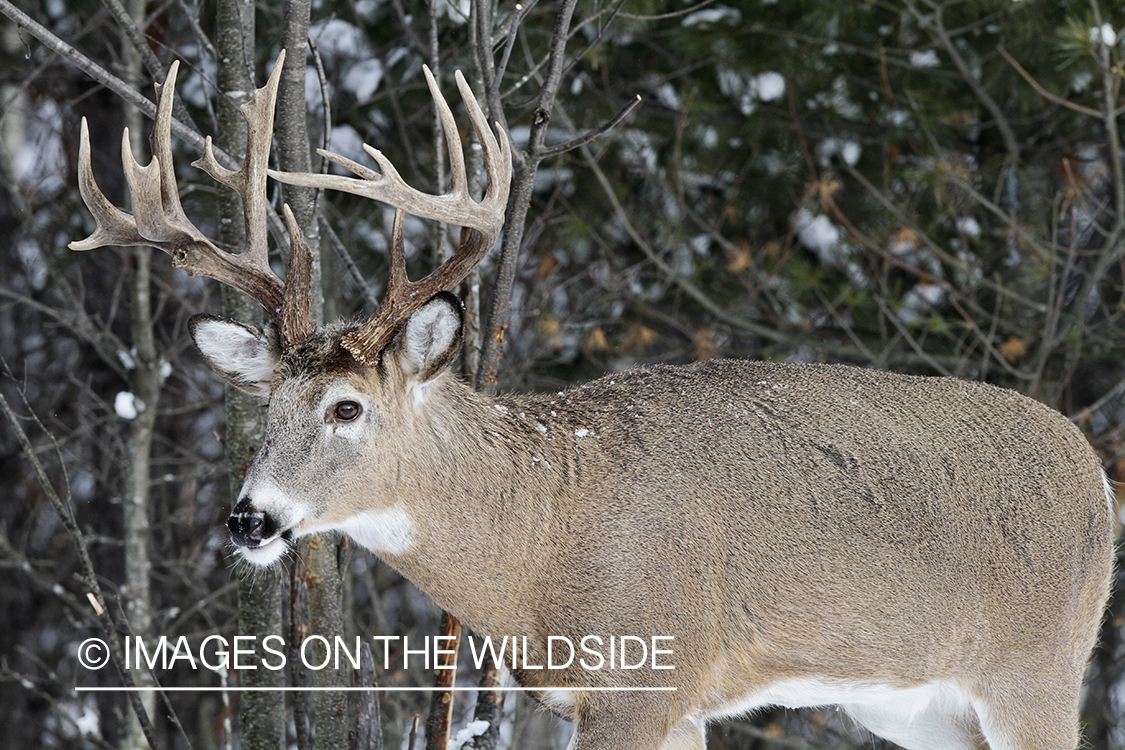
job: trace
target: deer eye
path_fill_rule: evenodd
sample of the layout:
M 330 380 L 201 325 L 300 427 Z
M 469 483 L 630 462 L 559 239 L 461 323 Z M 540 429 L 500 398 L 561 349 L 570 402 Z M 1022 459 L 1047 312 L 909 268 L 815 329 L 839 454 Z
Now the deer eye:
M 344 422 L 349 422 L 354 420 L 359 417 L 362 412 L 362 408 L 359 403 L 352 401 L 343 401 L 336 404 L 333 408 L 331 414 L 333 421 Z

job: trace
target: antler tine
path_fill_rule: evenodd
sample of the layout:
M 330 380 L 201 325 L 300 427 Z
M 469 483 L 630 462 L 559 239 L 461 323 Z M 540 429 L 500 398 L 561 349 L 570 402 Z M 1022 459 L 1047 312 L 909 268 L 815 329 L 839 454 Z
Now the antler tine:
M 206 139 L 204 155 L 192 165 L 204 170 L 216 180 L 234 189 L 242 198 L 247 226 L 247 248 L 243 254 L 256 266 L 268 268 L 268 237 L 266 185 L 272 137 L 275 106 L 280 78 L 286 54 L 283 48 L 266 84 L 255 91 L 249 101 L 239 106 L 248 124 L 246 157 L 242 166 L 237 172 L 221 167 L 215 158 L 210 137 Z
M 481 140 L 486 174 L 488 181 L 483 203 L 492 206 L 497 206 L 502 211 L 506 209 L 512 176 L 512 163 L 511 142 L 498 121 L 495 126 L 499 139 L 493 137 L 484 114 L 477 102 L 468 83 L 458 69 L 455 73 L 455 81 L 466 105 L 468 115 Z
M 467 178 L 462 143 L 458 127 L 447 102 L 441 92 L 429 67 L 424 65 L 423 73 L 439 114 L 449 155 L 451 170 L 451 180 L 450 193 L 454 195 L 468 195 Z M 469 99 L 475 100 L 470 91 Z
M 290 259 L 286 277 L 280 327 L 283 346 L 286 349 L 307 337 L 314 329 L 311 305 L 311 293 L 313 260 L 310 246 L 306 240 L 288 203 L 282 206 L 291 244 Z
M 193 275 L 202 274 L 239 289 L 258 301 L 276 319 L 282 312 L 283 284 L 269 266 L 266 249 L 265 182 L 272 114 L 280 62 L 266 87 L 270 113 L 263 148 L 261 134 L 252 139 L 243 169 L 236 174 L 222 169 L 216 162 L 209 144 L 203 162 L 205 169 L 219 180 L 238 189 L 246 208 L 250 250 L 238 255 L 222 252 L 187 217 L 179 200 L 171 149 L 172 106 L 178 65 L 176 61 L 171 64 L 166 82 L 156 87 L 159 96 L 157 114 L 151 139 L 153 157 L 148 165 L 142 167 L 132 155 L 127 128 L 123 134 L 122 157 L 123 169 L 134 205 L 133 216 L 117 208 L 99 190 L 92 173 L 88 126 L 84 117 L 82 122 L 79 162 L 79 188 L 84 201 L 94 216 L 97 226 L 93 234 L 84 240 L 70 243 L 70 249 L 83 251 L 109 245 L 143 245 L 160 249 L 172 257 L 173 265 Z M 242 189 L 217 175 L 244 175 Z M 253 106 L 259 100 L 260 88 L 248 106 Z
M 94 215 L 97 225 L 96 232 L 84 241 L 69 243 L 73 250 L 87 250 L 106 245 L 150 245 L 171 253 L 170 244 L 180 240 L 191 242 L 209 242 L 187 218 L 179 201 L 171 157 L 170 138 L 172 99 L 179 64 L 176 60 L 171 66 L 165 86 L 157 85 L 159 101 L 152 142 L 153 157 L 147 167 L 141 167 L 132 154 L 128 128 L 123 129 L 122 158 L 123 170 L 135 204 L 136 218 L 118 209 L 108 201 L 98 187 L 92 173 L 88 125 L 86 118 L 82 119 L 79 161 L 79 188 L 84 200 Z
M 453 115 L 431 72 L 425 67 L 424 72 L 442 123 L 450 156 L 452 181 L 450 192 L 442 195 L 427 194 L 407 185 L 390 161 L 379 151 L 365 144 L 364 149 L 377 163 L 381 174 L 340 155 L 318 150 L 321 155 L 357 174 L 358 178 L 330 175 L 269 172 L 275 179 L 293 185 L 340 190 L 386 203 L 397 208 L 392 233 L 391 275 L 384 299 L 378 310 L 360 328 L 343 338 L 342 343 L 357 360 L 368 365 L 375 365 L 381 352 L 405 319 L 439 291 L 450 289 L 462 281 L 481 260 L 496 241 L 502 228 L 512 175 L 511 144 L 504 129 L 497 123 L 493 133 L 471 89 L 459 71 L 455 75 L 457 85 L 482 146 L 488 183 L 484 198 L 478 202 L 469 195 L 462 143 Z M 406 276 L 403 234 L 404 212 L 464 227 L 468 231 L 455 255 L 422 280 L 413 283 Z
M 108 245 L 128 246 L 149 244 L 147 240 L 140 236 L 131 215 L 117 208 L 104 195 L 98 186 L 92 172 L 90 139 L 87 119 L 82 116 L 78 167 L 79 179 L 79 190 L 84 202 L 93 215 L 96 223 L 96 230 L 86 240 L 70 242 L 68 248 L 77 251 L 84 251 Z

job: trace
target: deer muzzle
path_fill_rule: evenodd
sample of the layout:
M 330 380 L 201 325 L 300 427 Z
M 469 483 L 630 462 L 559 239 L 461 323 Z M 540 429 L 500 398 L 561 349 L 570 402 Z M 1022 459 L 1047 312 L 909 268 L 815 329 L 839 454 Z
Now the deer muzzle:
M 255 509 L 249 497 L 243 497 L 237 502 L 228 519 L 227 525 L 232 540 L 237 546 L 245 548 L 255 548 L 272 541 L 278 536 L 281 529 L 275 517 L 268 513 Z

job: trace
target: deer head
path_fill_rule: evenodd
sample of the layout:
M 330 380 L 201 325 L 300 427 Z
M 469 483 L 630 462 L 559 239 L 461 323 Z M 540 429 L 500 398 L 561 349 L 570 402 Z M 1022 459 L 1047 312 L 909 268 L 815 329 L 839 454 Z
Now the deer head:
M 108 202 L 92 176 L 88 123 L 82 119 L 79 187 L 98 225 L 91 237 L 69 246 L 78 251 L 109 245 L 147 245 L 168 252 L 175 267 L 214 278 L 247 293 L 263 306 L 271 319 L 265 331 L 207 314 L 193 317 L 190 332 L 207 361 L 235 388 L 271 398 L 269 435 L 228 522 L 232 538 L 248 560 L 266 564 L 278 559 L 294 535 L 340 526 L 361 511 L 352 502 L 336 501 L 332 495 L 353 496 L 355 477 L 343 470 L 389 439 L 378 429 L 389 406 L 375 403 L 374 384 L 383 392 L 391 385 L 412 400 L 422 402 L 461 344 L 462 306 L 448 290 L 460 283 L 483 258 L 500 234 L 511 180 L 511 144 L 499 124 L 494 135 L 460 71 L 455 78 L 483 150 L 488 185 L 481 202 L 469 195 L 462 144 L 455 119 L 428 67 L 423 70 L 441 119 L 450 152 L 451 190 L 443 195 L 428 195 L 409 186 L 380 151 L 364 145 L 380 169 L 375 171 L 337 154 L 319 150 L 320 155 L 354 172 L 359 177 L 282 173 L 268 169 L 277 86 L 284 57 L 283 51 L 268 82 L 241 108 L 249 126 L 246 157 L 240 170 L 227 170 L 216 161 L 209 137 L 203 158 L 193 164 L 240 194 L 246 215 L 247 247 L 238 255 L 222 251 L 187 218 L 180 203 L 172 163 L 170 124 L 178 62 L 172 64 L 166 83 L 157 86 L 159 100 L 150 163 L 142 168 L 131 155 L 128 130 L 123 134 L 123 168 L 135 208 L 132 216 Z M 362 323 L 337 325 L 317 331 L 310 315 L 311 254 L 290 209 L 283 206 L 291 247 L 289 271 L 283 283 L 268 265 L 266 176 L 292 184 L 345 191 L 395 206 L 387 292 L 377 311 Z M 419 282 L 407 278 L 403 228 L 405 212 L 463 227 L 461 246 L 450 259 Z M 283 491 L 276 478 L 283 476 L 291 480 Z M 316 488 L 315 498 L 294 488 Z

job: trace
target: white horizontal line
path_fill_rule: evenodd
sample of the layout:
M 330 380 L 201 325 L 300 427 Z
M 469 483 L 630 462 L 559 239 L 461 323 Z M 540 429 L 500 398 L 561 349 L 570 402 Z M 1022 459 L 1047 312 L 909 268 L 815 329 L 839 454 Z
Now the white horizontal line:
M 677 688 L 668 686 L 656 687 L 616 687 L 612 686 L 578 687 L 496 687 L 489 688 L 475 687 L 359 687 L 355 686 L 333 687 L 296 687 L 292 686 L 274 687 L 241 686 L 225 687 L 149 687 L 145 686 L 123 687 L 83 687 L 77 686 L 75 692 L 287 692 L 310 691 L 355 692 L 474 692 L 536 692 L 549 691 L 582 692 L 588 691 L 595 692 L 649 692 L 676 691 Z

